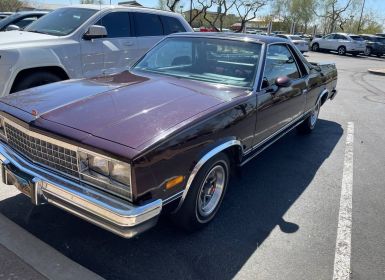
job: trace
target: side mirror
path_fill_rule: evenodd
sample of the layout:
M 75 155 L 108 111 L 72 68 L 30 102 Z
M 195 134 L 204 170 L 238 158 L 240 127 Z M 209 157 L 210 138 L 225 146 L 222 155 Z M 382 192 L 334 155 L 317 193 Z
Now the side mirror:
M 107 36 L 108 35 L 107 32 L 106 28 L 104 26 L 96 25 L 91 25 L 88 30 L 83 36 L 83 39 L 86 40 L 90 40 L 98 38 L 103 38 Z
M 10 25 L 6 27 L 5 31 L 17 31 L 21 30 L 19 26 L 15 25 Z
M 275 84 L 279 87 L 287 87 L 291 85 L 291 80 L 286 76 L 282 76 L 278 77 L 275 81 Z

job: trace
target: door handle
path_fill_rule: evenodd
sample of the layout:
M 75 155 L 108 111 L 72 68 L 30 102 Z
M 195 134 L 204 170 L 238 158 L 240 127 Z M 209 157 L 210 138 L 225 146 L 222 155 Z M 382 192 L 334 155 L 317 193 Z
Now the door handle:
M 132 46 L 134 43 L 130 41 L 126 42 L 124 42 L 123 45 L 126 46 Z

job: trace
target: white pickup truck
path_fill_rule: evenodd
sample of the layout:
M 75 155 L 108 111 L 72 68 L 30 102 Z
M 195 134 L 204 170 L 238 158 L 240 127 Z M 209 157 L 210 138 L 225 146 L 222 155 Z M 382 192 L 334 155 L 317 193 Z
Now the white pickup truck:
M 165 36 L 172 33 L 179 32 L 193 31 L 184 18 L 179 14 L 152 9 L 118 6 L 79 5 L 58 9 L 37 20 L 23 31 L 9 31 L 0 33 L 0 96 L 25 89 L 49 83 L 72 78 L 85 78 L 111 74 L 123 71 L 133 64 L 138 59 L 151 47 Z

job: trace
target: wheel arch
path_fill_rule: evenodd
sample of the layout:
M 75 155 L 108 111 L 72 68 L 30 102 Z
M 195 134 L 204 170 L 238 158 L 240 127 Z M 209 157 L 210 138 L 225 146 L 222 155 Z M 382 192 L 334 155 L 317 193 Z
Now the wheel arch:
M 206 150 L 202 154 L 200 158 L 193 167 L 187 181 L 186 186 L 183 192 L 180 200 L 178 204 L 173 213 L 175 213 L 179 210 L 183 203 L 194 180 L 196 176 L 205 163 L 218 154 L 224 152 L 229 158 L 230 162 L 230 166 L 236 165 L 240 163 L 243 151 L 242 145 L 240 141 L 235 139 L 231 139 L 217 143 L 217 145 Z
M 26 68 L 19 71 L 16 75 L 13 81 L 10 91 L 10 93 L 14 93 L 15 86 L 18 82 L 29 74 L 34 73 L 39 71 L 43 71 L 53 73 L 64 80 L 70 79 L 68 74 L 62 67 L 58 66 L 54 65 L 56 66 L 46 66 L 38 67 Z
M 329 91 L 326 89 L 324 89 L 320 94 L 317 100 L 316 105 L 319 101 L 320 103 L 321 107 L 327 100 L 329 96 Z

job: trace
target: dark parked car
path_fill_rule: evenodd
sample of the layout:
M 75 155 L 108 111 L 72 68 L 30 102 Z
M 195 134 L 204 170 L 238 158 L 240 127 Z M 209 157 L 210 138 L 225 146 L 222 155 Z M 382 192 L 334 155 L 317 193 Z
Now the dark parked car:
M 0 31 L 15 30 L 23 29 L 34 21 L 48 13 L 47 11 L 24 11 L 22 12 L 18 12 L 11 15 L 7 17 L 0 21 Z
M 364 53 L 365 55 L 369 56 L 373 54 L 374 55 L 378 55 L 376 56 L 380 57 L 385 54 L 385 38 L 383 37 L 367 34 L 361 34 L 360 37 L 361 37 L 365 40 L 367 44 L 366 49 Z
M 245 164 L 289 131 L 297 127 L 300 132 L 311 132 L 315 127 L 321 106 L 336 95 L 337 72 L 334 64 L 310 64 L 288 40 L 264 36 L 226 33 L 179 33 L 162 40 L 128 71 L 115 75 L 83 80 L 64 81 L 19 92 L 3 98 L 0 103 L 0 156 L 3 170 L 2 179 L 5 184 L 14 185 L 31 199 L 34 204 L 50 203 L 124 237 L 130 237 L 154 225 L 162 209 L 170 211 L 171 217 L 182 227 L 192 230 L 202 227 L 214 218 L 225 194 L 231 171 Z
M 385 33 L 376 33 L 376 36 L 385 37 Z

